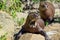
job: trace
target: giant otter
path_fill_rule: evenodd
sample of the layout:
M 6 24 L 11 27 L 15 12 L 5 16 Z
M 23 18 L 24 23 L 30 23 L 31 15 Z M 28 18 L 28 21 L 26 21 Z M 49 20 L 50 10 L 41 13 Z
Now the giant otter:
M 45 31 L 44 30 L 44 26 L 45 28 L 44 22 L 40 17 L 38 13 L 34 12 L 29 12 L 29 13 L 26 20 L 25 24 L 23 25 L 21 30 L 16 34 L 15 35 L 15 39 L 13 40 L 18 40 L 21 35 L 25 33 L 34 33 L 43 35 L 45 38 L 45 40 L 49 40 L 49 39 Z
M 39 7 L 40 14 L 41 18 L 45 21 L 48 21 L 50 25 L 54 20 L 54 17 L 55 9 L 53 5 L 53 4 L 50 3 L 45 1 L 41 1 Z

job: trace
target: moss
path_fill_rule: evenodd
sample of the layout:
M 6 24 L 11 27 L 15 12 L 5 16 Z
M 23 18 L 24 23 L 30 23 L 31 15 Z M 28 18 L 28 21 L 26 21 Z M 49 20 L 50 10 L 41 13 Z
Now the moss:
M 48 24 L 47 20 L 45 23 L 46 27 Z
M 8 34 L 6 33 L 0 37 L 0 40 L 7 40 L 6 35 Z
M 0 25 L 0 29 L 2 29 L 2 25 Z
M 18 19 L 17 22 L 19 26 L 23 24 L 25 20 L 24 18 L 20 18 L 22 19 Z

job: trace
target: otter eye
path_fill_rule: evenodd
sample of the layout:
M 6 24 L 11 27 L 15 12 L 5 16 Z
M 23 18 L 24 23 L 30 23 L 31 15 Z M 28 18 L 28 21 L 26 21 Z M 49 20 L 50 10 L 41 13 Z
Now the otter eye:
M 29 25 L 34 25 L 35 23 L 35 21 L 33 21 L 29 23 L 31 24 Z

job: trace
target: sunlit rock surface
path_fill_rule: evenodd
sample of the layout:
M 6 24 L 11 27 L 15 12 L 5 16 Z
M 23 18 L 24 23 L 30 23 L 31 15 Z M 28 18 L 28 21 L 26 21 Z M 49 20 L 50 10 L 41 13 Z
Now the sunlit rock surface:
M 45 40 L 45 38 L 43 36 L 39 34 L 35 34 L 27 33 L 28 34 L 23 34 L 19 40 Z
M 3 11 L 0 11 L 0 27 L 2 27 L 2 28 L 0 28 L 0 38 L 1 36 L 6 34 L 6 38 L 7 38 L 7 40 L 13 40 L 13 35 L 14 35 L 14 21 L 12 20 L 12 17 L 7 13 Z M 6 33 L 7 33 L 7 34 Z

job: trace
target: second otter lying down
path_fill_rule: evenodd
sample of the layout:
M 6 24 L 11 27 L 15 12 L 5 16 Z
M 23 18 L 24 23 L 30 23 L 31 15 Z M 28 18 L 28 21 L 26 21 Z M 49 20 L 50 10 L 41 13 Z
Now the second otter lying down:
M 34 33 L 43 35 L 45 38 L 45 40 L 49 40 L 49 39 L 45 31 L 43 30 L 45 26 L 44 23 L 44 22 L 40 17 L 38 13 L 34 12 L 30 12 L 27 17 L 25 24 L 23 25 L 21 30 L 16 34 L 15 35 L 15 39 L 13 40 L 18 40 L 21 35 L 25 33 Z

